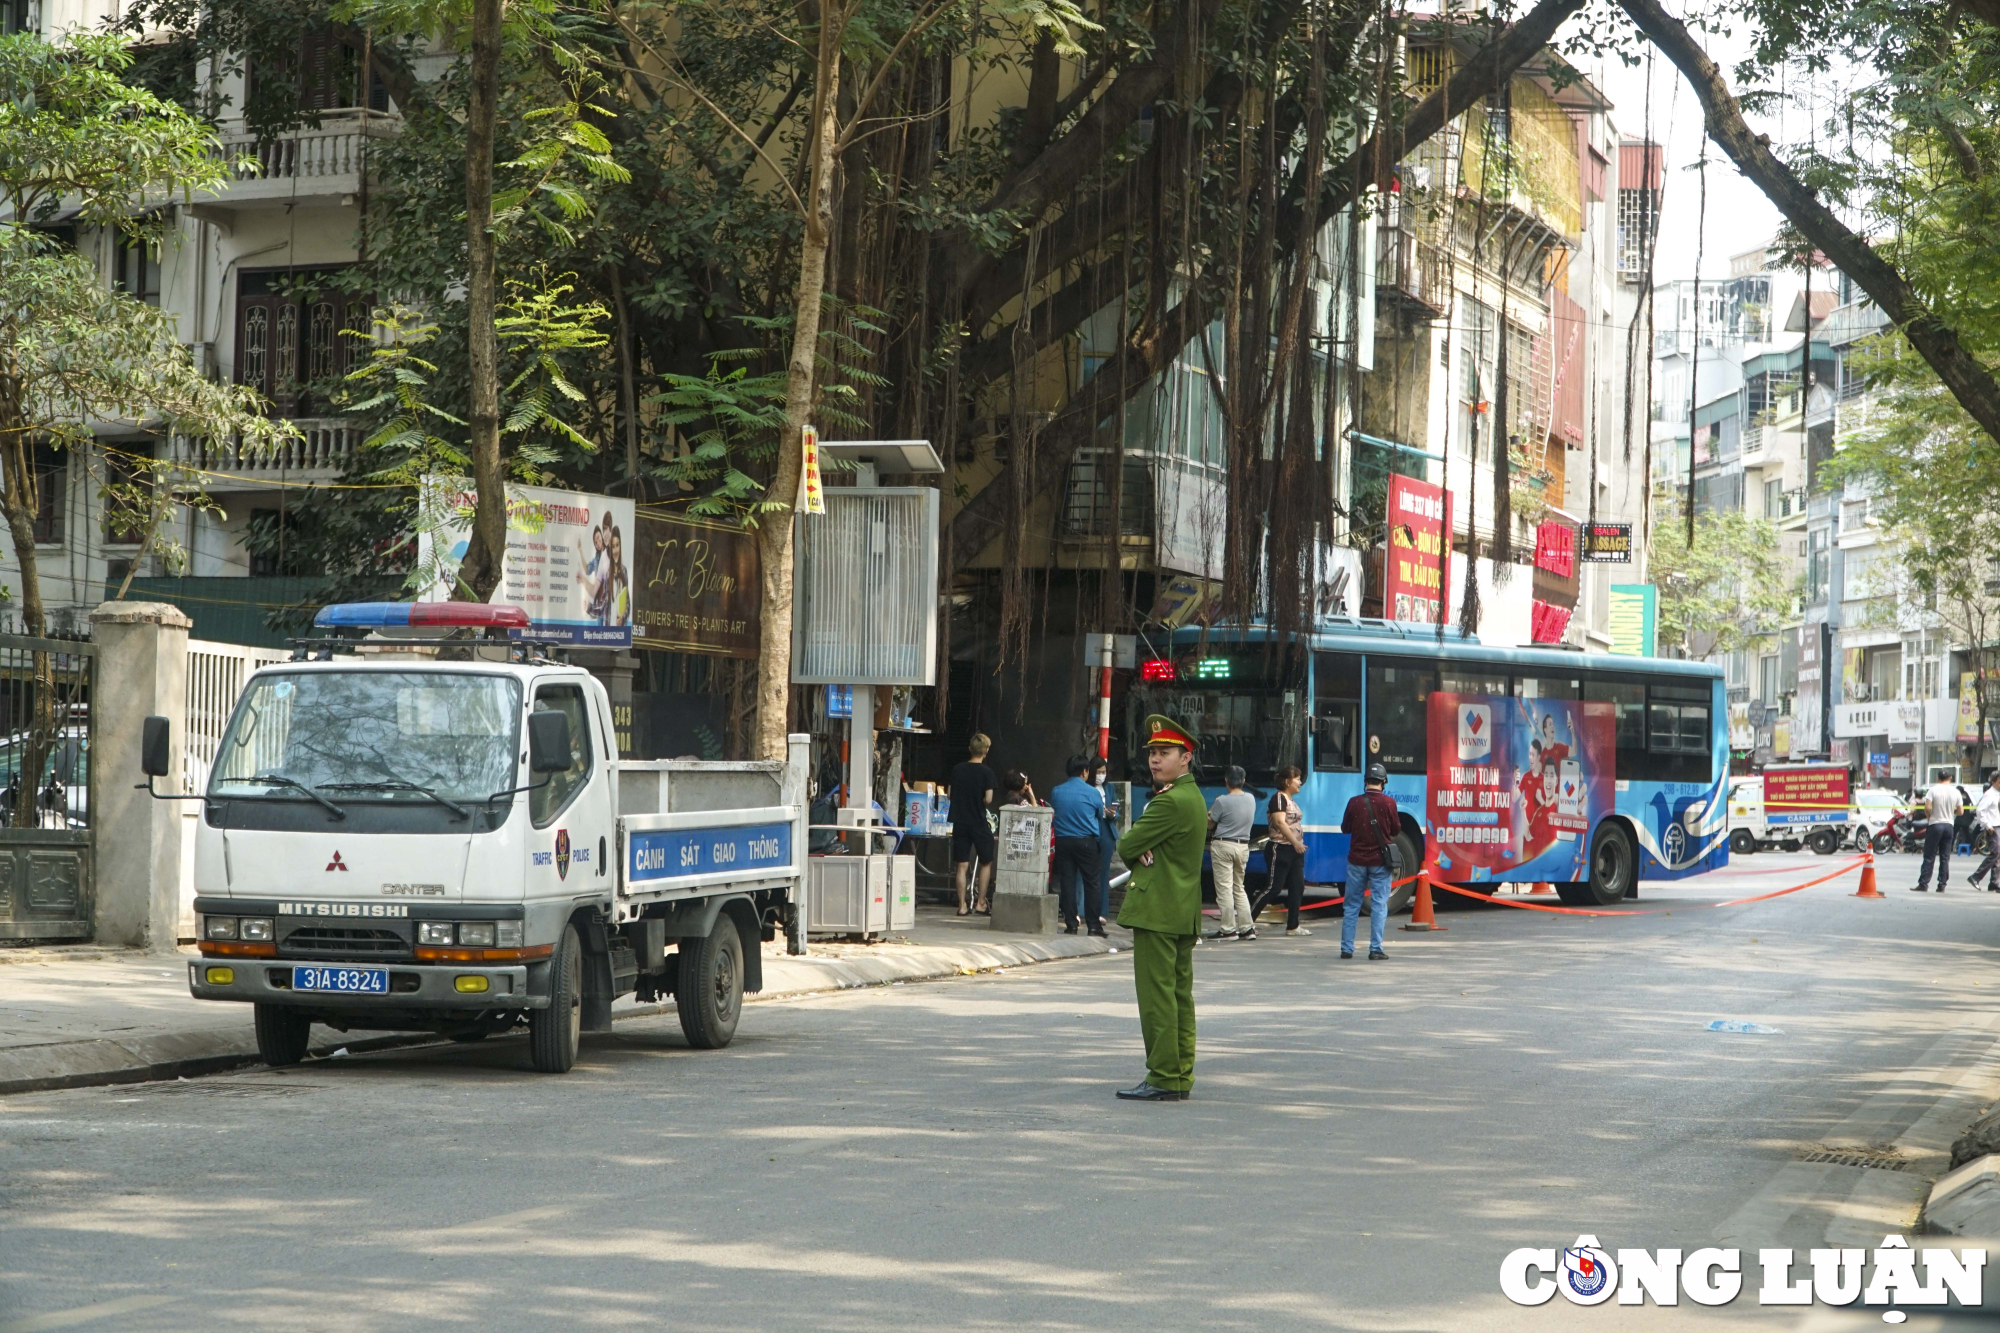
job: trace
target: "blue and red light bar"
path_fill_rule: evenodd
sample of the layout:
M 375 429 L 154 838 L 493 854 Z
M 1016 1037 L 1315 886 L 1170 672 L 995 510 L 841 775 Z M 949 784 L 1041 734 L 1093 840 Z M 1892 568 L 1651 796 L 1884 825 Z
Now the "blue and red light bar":
M 446 601 L 409 603 L 375 602 L 344 603 L 325 606 L 315 615 L 315 629 L 465 628 L 527 631 L 532 626 L 528 614 L 520 606 Z

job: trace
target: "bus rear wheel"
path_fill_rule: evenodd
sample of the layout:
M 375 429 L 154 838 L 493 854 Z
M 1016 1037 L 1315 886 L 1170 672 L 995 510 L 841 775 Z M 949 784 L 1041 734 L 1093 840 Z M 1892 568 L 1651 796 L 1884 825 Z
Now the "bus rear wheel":
M 1630 837 L 1619 823 L 1608 820 L 1599 825 L 1592 839 L 1588 865 L 1590 877 L 1587 881 L 1556 884 L 1557 891 L 1564 904 L 1578 907 L 1611 906 L 1622 901 L 1636 883 L 1636 858 Z

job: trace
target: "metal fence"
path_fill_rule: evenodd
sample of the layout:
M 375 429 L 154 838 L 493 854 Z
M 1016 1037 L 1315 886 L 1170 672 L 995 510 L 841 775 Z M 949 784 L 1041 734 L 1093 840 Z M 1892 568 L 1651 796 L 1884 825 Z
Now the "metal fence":
M 186 703 L 181 734 L 183 742 L 182 791 L 191 794 L 204 791 L 225 729 L 249 676 L 260 667 L 289 659 L 289 651 L 190 639 L 186 657 Z M 194 850 L 203 804 L 183 801 L 178 935 L 185 940 L 194 937 Z
M 97 649 L 88 639 L 21 635 L 0 624 L 0 940 L 84 938 L 91 934 L 93 905 L 91 805 L 91 694 Z

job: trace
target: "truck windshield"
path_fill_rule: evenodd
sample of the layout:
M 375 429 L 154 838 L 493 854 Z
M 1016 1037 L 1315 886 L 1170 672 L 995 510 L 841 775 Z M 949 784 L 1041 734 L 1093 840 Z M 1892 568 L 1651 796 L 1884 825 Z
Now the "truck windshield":
M 274 774 L 317 790 L 330 790 L 344 804 L 360 801 L 432 803 L 438 798 L 471 803 L 516 785 L 516 742 L 522 705 L 520 685 L 512 677 L 425 671 L 321 671 L 266 674 L 248 686 L 214 760 L 209 794 L 306 799 L 266 777 Z

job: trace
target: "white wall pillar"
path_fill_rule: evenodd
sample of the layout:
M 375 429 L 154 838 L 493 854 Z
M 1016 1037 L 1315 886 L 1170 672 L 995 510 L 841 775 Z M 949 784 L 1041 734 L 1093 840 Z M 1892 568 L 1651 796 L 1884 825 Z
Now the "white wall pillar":
M 179 907 L 182 828 L 180 802 L 156 800 L 147 793 L 140 761 L 144 717 L 161 714 L 173 722 L 169 777 L 159 780 L 160 790 L 179 794 L 186 710 L 186 656 L 191 619 L 170 603 L 104 602 L 91 615 L 92 635 L 99 648 L 92 694 L 92 765 L 91 820 L 95 833 L 96 939 L 99 943 L 154 950 L 171 950 L 176 944 Z

